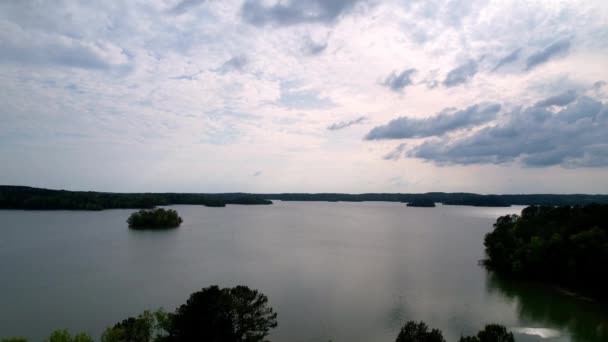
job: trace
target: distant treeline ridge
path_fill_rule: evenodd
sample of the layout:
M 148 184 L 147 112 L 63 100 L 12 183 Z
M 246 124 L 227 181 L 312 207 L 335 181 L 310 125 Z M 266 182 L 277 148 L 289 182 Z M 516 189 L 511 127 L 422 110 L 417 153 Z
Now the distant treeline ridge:
M 228 204 L 241 204 L 245 205 L 264 204 L 271 204 L 271 200 L 294 201 L 328 201 L 332 202 L 341 201 L 347 202 L 380 201 L 397 202 L 430 201 L 447 205 L 464 205 L 497 207 L 515 205 L 572 206 L 587 205 L 593 203 L 608 204 L 608 195 L 597 195 L 577 194 L 567 195 L 553 194 L 485 195 L 470 193 L 455 193 L 433 192 L 417 194 L 409 193 L 376 193 L 354 194 L 326 193 L 290 193 L 268 194 L 233 193 L 217 193 L 213 194 L 197 193 L 119 193 L 80 191 L 54 190 L 21 186 L 0 186 L 0 209 L 28 209 L 51 210 L 57 209 L 80 210 L 95 210 L 125 208 L 152 208 L 156 206 L 176 204 L 190 204 L 214 207 L 222 207 Z

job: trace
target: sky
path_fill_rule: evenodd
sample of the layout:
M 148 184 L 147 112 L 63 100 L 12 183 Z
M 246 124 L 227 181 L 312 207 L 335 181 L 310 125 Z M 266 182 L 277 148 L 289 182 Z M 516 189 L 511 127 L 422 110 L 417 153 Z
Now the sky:
M 63 1 L 0 1 L 0 184 L 33 186 L 60 189 L 129 192 L 139 191 L 212 192 L 426 192 L 431 191 L 491 193 L 608 193 L 608 1 L 349 0 L 229 0 Z

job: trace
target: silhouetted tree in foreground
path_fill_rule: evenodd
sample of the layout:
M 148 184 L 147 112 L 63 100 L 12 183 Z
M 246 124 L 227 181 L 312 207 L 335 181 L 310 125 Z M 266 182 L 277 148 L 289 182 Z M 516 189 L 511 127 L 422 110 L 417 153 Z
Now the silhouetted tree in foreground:
M 146 311 L 138 316 L 128 318 L 107 329 L 102 335 L 100 342 L 267 342 L 266 338 L 272 328 L 277 327 L 277 315 L 268 304 L 268 298 L 261 293 L 244 286 L 237 286 L 233 288 L 222 288 L 211 286 L 191 294 L 190 298 L 173 313 L 169 313 L 159 310 L 154 312 Z M 440 330 L 430 329 L 425 322 L 408 321 L 400 330 L 395 342 L 446 342 Z M 458 342 L 514 342 L 513 334 L 508 332 L 504 326 L 493 324 L 488 325 L 475 336 L 461 337 Z M 56 330 L 44 342 L 94 342 L 89 336 L 81 333 L 73 336 L 66 330 Z M 28 342 L 23 338 L 0 339 L 0 342 Z
M 478 332 L 477 336 L 469 336 L 460 338 L 459 342 L 515 342 L 513 334 L 507 331 L 507 329 L 503 326 L 495 324 L 490 324 L 485 326 L 484 330 Z
M 419 322 L 409 321 L 402 327 L 395 342 L 445 342 L 445 341 L 440 330 L 436 329 L 429 330 L 428 326 L 423 321 Z
M 245 286 L 221 289 L 217 286 L 210 286 L 192 294 L 186 303 L 180 306 L 175 313 L 167 313 L 161 310 L 154 312 L 146 311 L 137 317 L 128 318 L 107 329 L 102 336 L 101 342 L 181 342 L 190 341 L 213 342 L 260 342 L 264 341 L 270 330 L 277 326 L 277 315 L 268 305 L 268 300 L 266 296 Z
M 401 329 L 395 342 L 445 342 L 445 341 L 440 330 L 436 329 L 429 330 L 429 327 L 423 322 L 408 321 Z M 461 337 L 458 342 L 513 342 L 515 341 L 512 333 L 509 333 L 505 327 L 497 324 L 490 324 L 485 326 L 484 330 L 479 331 L 476 336 Z
M 258 342 L 264 341 L 270 330 L 277 326 L 277 315 L 268 304 L 268 300 L 266 296 L 245 286 L 221 289 L 216 286 L 212 286 L 192 294 L 186 303 L 178 308 L 172 320 L 172 324 L 169 336 L 169 341 L 177 341 Z
M 68 330 L 57 330 L 52 333 L 49 338 L 44 341 L 47 342 L 94 342 L 94 340 L 89 336 L 83 333 L 77 334 L 72 337 Z
M 101 338 L 101 342 L 161 342 L 166 340 L 168 332 L 171 326 L 171 314 L 165 312 L 161 309 L 154 312 L 146 311 L 137 317 L 130 317 L 114 325 L 114 327 L 106 329 Z

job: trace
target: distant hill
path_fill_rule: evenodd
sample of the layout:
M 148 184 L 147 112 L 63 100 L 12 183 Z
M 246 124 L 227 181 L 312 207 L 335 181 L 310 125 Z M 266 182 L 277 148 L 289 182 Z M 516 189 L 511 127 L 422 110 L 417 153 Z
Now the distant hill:
M 453 193 L 433 192 L 417 194 L 409 193 L 376 193 L 354 194 L 326 193 L 291 193 L 269 194 L 227 193 L 122 193 L 56 190 L 19 186 L 0 186 L 0 209 L 66 210 L 98 210 L 120 208 L 130 208 L 139 209 L 172 204 L 192 204 L 213 207 L 222 207 L 229 204 L 258 205 L 272 204 L 271 200 L 294 201 L 360 202 L 365 201 L 411 202 L 423 200 L 446 205 L 492 206 L 499 207 L 514 205 L 574 206 L 586 205 L 593 203 L 608 204 L 608 195 L 598 195 L 576 194 L 570 195 L 548 194 L 512 195 L 485 195 L 470 193 Z
M 256 205 L 265 205 L 272 204 L 272 202 L 255 195 L 240 193 L 212 194 L 177 193 L 120 193 L 55 190 L 18 186 L 0 186 L 0 209 L 58 210 L 96 210 L 125 208 L 144 209 L 149 209 L 157 206 L 175 204 L 192 204 L 213 207 L 223 207 L 229 204 Z
M 418 198 L 420 199 L 416 199 L 408 203 L 407 204 L 408 207 L 435 207 L 435 204 L 431 199 L 427 198 Z
M 272 200 L 295 201 L 334 201 L 355 202 L 368 201 L 411 202 L 422 199 L 427 199 L 437 203 L 442 203 L 446 205 L 494 206 L 500 207 L 514 205 L 542 205 L 546 206 L 581 205 L 585 205 L 594 203 L 603 204 L 608 204 L 608 195 L 568 194 L 569 195 L 553 194 L 520 194 L 498 195 L 484 195 L 472 193 L 456 193 L 431 192 L 427 193 L 375 193 L 353 194 L 327 193 L 292 193 L 270 194 L 258 194 L 260 197 Z

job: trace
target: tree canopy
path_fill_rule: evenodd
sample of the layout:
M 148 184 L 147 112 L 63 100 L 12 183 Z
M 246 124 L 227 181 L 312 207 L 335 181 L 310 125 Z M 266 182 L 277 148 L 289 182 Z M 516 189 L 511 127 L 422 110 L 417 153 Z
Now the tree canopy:
M 409 321 L 402 327 L 399 333 L 395 342 L 445 342 L 441 331 L 437 329 L 430 330 L 426 323 L 420 322 Z
M 499 217 L 494 225 L 494 230 L 485 236 L 484 242 L 487 259 L 486 264 L 498 272 L 525 279 L 549 282 L 600 298 L 607 298 L 606 291 L 608 287 L 608 273 L 603 270 L 608 261 L 608 205 L 590 205 L 582 207 L 549 207 L 531 206 L 524 209 L 520 215 L 510 215 Z
M 169 335 L 169 341 L 190 341 L 245 342 L 260 342 L 264 341 L 270 330 L 277 326 L 277 315 L 268 304 L 268 298 L 256 290 L 252 290 L 245 286 L 239 286 L 232 288 L 220 288 L 216 286 L 212 286 L 192 294 L 186 303 L 178 308 L 172 320 L 172 324 Z
M 168 332 L 171 326 L 171 314 L 164 312 L 161 308 L 155 312 L 145 311 L 137 317 L 130 317 L 116 324 L 112 327 L 105 330 L 101 338 L 101 342 L 159 342 L 166 341 Z
M 81 333 L 72 336 L 67 329 L 62 330 L 57 330 L 51 333 L 51 335 L 43 342 L 94 342 L 94 340 L 89 336 L 87 334 Z
M 507 331 L 507 330 L 504 326 L 496 324 L 489 324 L 475 336 L 471 336 L 461 337 L 458 342 L 515 342 L 513 334 Z
M 178 215 L 177 211 L 171 209 L 155 208 L 157 209 L 145 210 L 143 209 L 131 214 L 127 221 L 130 228 L 141 229 L 151 229 L 174 228 L 179 226 L 183 222 L 182 218 Z

